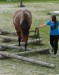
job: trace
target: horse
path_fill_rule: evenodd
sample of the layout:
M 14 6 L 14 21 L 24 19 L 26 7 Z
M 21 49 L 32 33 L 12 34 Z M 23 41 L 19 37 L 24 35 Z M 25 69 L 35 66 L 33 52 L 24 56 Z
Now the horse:
M 20 43 L 21 41 L 26 43 L 25 44 L 24 47 L 25 45 L 25 51 L 26 49 L 28 44 L 27 43 L 29 35 L 29 30 L 31 26 L 32 20 L 32 15 L 30 11 L 26 9 L 23 10 L 23 9 L 16 11 L 15 15 L 14 13 L 13 23 L 15 27 L 18 38 L 19 45 L 20 47 Z

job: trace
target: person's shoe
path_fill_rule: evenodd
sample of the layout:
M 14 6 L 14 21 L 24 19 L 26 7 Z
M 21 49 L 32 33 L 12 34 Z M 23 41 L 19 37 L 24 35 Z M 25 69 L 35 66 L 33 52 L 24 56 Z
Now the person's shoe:
M 52 52 L 51 50 L 52 54 L 54 52 L 54 48 L 52 46 Z
M 53 57 L 56 58 L 58 56 L 54 54 Z
M 51 55 L 55 58 L 57 57 L 57 54 L 55 54 Z
M 56 55 L 59 56 L 58 52 Z
M 52 47 L 51 51 L 50 49 L 50 54 L 54 54 L 54 48 Z

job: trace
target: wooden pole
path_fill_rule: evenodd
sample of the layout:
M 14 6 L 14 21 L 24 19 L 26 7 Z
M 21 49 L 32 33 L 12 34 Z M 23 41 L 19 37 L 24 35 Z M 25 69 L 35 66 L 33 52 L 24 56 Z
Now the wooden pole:
M 29 51 L 25 51 L 17 53 L 15 53 L 13 54 L 19 55 L 23 55 L 35 53 L 46 54 L 47 53 L 48 55 L 49 51 L 49 48 L 36 49 L 34 49 L 28 48 Z M 1 59 L 7 58 L 6 57 L 1 55 L 0 58 Z
M 2 55 L 0 55 L 0 59 L 3 59 L 8 58 Z
M 39 49 L 32 49 L 30 47 L 28 51 L 18 52 L 20 53 L 14 53 L 17 55 L 23 55 L 35 53 L 46 54 L 50 53 L 49 50 L 49 48 L 45 48 Z
M 12 32 L 4 31 L 0 29 L 0 35 L 9 35 L 7 34 L 17 35 L 16 32 Z M 35 30 L 31 30 L 33 31 L 29 31 L 30 33 L 33 32 L 34 34 L 29 34 L 29 37 L 32 38 L 40 38 L 39 34 L 38 37 L 36 33 L 36 36 L 35 34 Z M 37 33 L 37 30 L 36 32 Z
M 19 39 L 17 37 L 13 37 L 5 36 L 0 36 L 1 40 L 3 37 L 3 42 L 8 42 L 13 40 L 16 41 Z M 42 38 L 39 39 L 38 37 L 38 39 L 28 40 L 28 44 L 39 42 L 43 41 L 42 40 Z M 24 42 L 21 42 L 21 44 L 24 44 Z
M 22 52 L 18 53 L 19 55 L 25 55 L 25 54 L 38 53 L 39 52 L 39 53 L 46 54 L 46 53 L 49 53 L 49 48 L 42 48 L 42 49 L 31 49 L 31 48 L 27 48 L 27 51 Z M 8 47 L 9 49 L 18 49 L 18 50 L 24 50 L 24 47 L 18 47 L 18 46 L 16 46 L 13 44 L 12 45 L 5 45 L 5 44 L 1 44 L 0 49 L 1 51 L 7 49 Z M 17 53 L 16 54 L 17 54 Z
M 20 50 L 24 50 L 26 49 L 22 46 L 17 46 L 17 43 L 15 47 L 15 44 L 7 45 L 9 44 L 0 44 L 0 50 L 5 49 L 15 49 Z M 33 50 L 28 48 L 27 48 L 27 50 Z M 44 50 L 47 49 L 46 47 Z M 22 43 L 21 43 L 21 44 L 25 45 Z M 29 41 L 28 43 L 30 43 Z M 34 51 L 35 51 L 35 50 L 34 49 Z
M 17 38 L 15 37 L 4 36 L 0 35 L 0 38 L 3 38 L 4 41 L 8 41 L 17 40 Z M 42 37 L 38 37 L 32 34 L 29 34 L 29 38 L 36 38 L 40 39 Z
M 25 50 L 25 47 L 20 46 L 19 48 L 19 46 L 15 46 L 4 44 L 0 44 L 1 47 L 7 49 L 14 49 L 21 50 Z
M 0 36 L 0 39 L 3 39 L 4 42 L 15 41 L 17 40 L 17 37 L 13 37 L 7 36 Z
M 0 56 L 0 60 L 4 59 L 8 59 L 7 58 L 9 59 L 10 58 L 5 56 L 1 55 Z
M 23 56 L 19 56 L 17 55 L 4 52 L 0 51 L 0 55 L 2 55 L 8 57 L 13 58 L 24 61 L 30 62 L 34 64 L 36 64 L 50 68 L 54 68 L 55 66 L 56 65 L 52 64 L 40 61 L 37 61 L 33 59 L 28 58 Z
M 11 32 L 3 30 L 0 29 L 0 35 L 8 35 L 9 34 L 16 35 L 16 32 Z
M 37 43 L 42 41 L 42 39 L 34 39 L 32 40 L 27 40 L 29 41 L 26 43 L 31 44 Z M 20 45 L 23 46 L 26 44 L 24 42 L 20 42 Z M 6 47 L 10 45 L 1 44 L 1 46 L 6 46 Z M 11 44 L 11 47 L 13 45 L 14 46 L 18 46 L 18 44 Z
M 16 32 L 11 32 L 3 30 L 0 29 L 0 34 L 5 35 L 9 34 L 16 35 Z M 34 32 L 34 30 L 30 30 L 29 32 Z
M 3 48 L 1 45 L 0 47 L 0 51 L 2 51 L 6 49 L 7 48 Z
M 37 52 L 41 53 L 46 54 L 44 53 L 49 53 L 49 48 L 36 49 L 27 48 L 27 51 L 21 52 L 18 54 L 21 55 L 33 53 L 39 53 Z M 5 44 L 1 44 L 0 47 L 0 51 L 2 51 L 8 48 L 11 49 L 13 49 L 24 50 L 24 47 L 20 46 L 19 48 L 18 44 L 13 44 L 9 45 Z M 17 54 L 17 53 L 16 52 L 16 54 Z
M 49 15 L 54 15 L 59 16 L 59 11 L 52 11 L 47 14 Z

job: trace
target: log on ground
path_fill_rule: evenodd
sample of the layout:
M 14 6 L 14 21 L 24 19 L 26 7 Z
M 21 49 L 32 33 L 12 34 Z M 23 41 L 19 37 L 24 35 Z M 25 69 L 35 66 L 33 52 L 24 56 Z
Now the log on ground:
M 49 15 L 55 15 L 59 16 L 59 11 L 52 11 L 47 14 Z
M 27 44 L 32 44 L 37 43 L 42 41 L 42 38 L 38 39 L 28 40 Z M 25 43 L 24 42 L 20 42 L 20 45 L 25 45 Z
M 9 34 L 16 35 L 16 32 L 11 32 L 3 30 L 0 29 L 0 35 L 8 35 Z
M 1 36 L 0 34 L 0 39 L 3 39 L 4 42 L 15 41 L 19 40 L 18 39 L 17 37 L 13 37 L 7 36 Z M 39 38 L 33 38 L 36 39 L 41 39 L 39 40 L 43 39 L 41 37 Z
M 38 53 L 42 54 L 45 53 L 43 54 L 49 53 L 49 48 L 45 48 L 39 49 L 38 50 L 29 48 L 29 51 L 25 51 L 17 53 L 15 53 L 13 54 L 20 55 L 27 55 L 25 54 L 29 55 L 27 54 Z M 7 57 L 0 55 L 0 59 L 4 59 L 7 58 Z
M 13 54 L 20 55 L 26 55 L 34 53 L 47 54 L 51 53 L 49 52 L 49 48 L 48 48 L 36 49 L 38 50 L 34 49 L 28 48 L 29 51 L 25 51 L 17 53 L 15 53 Z M 2 58 L 4 58 L 7 58 L 3 56 L 2 56 L 1 60 Z
M 1 55 L 0 56 L 0 60 L 4 59 L 8 59 L 7 58 L 9 59 L 10 58 L 5 56 Z
M 1 45 L 0 47 L 0 51 L 3 51 L 7 48 L 3 48 Z
M 7 36 L 9 37 L 5 36 L 0 36 L 0 38 L 3 38 L 3 41 L 7 42 L 8 40 L 8 42 L 14 40 L 18 41 L 16 40 L 18 40 L 17 37 L 11 37 Z M 38 39 L 28 40 L 28 44 L 34 43 L 38 42 L 37 43 L 42 41 L 42 38 Z M 26 43 L 22 42 L 19 44 L 23 45 Z
M 5 56 L 1 55 L 0 54 L 0 59 L 2 59 L 7 58 Z
M 5 35 L 9 34 L 16 35 L 16 32 L 11 32 L 3 30 L 0 29 L 0 35 Z M 35 32 L 35 30 L 30 30 L 32 31 L 28 31 L 31 32 Z
M 16 59 L 25 61 L 30 62 L 34 64 L 36 64 L 50 68 L 54 68 L 55 66 L 56 65 L 52 64 L 40 61 L 37 61 L 33 59 L 28 58 L 23 56 L 19 56 L 17 55 L 4 52 L 0 51 L 0 55 L 7 56 L 5 57 L 15 58 Z
M 6 31 L 0 29 L 0 35 L 6 35 L 10 34 L 13 35 L 17 35 L 17 33 L 16 32 L 12 32 Z M 29 34 L 29 37 L 32 38 L 40 38 L 40 36 L 38 36 L 38 37 L 34 35 L 35 31 L 36 30 L 33 30 L 28 32 L 31 32 L 29 33 L 33 32 L 33 34 Z
M 4 42 L 14 41 L 17 40 L 17 37 L 13 37 L 7 36 L 1 36 L 0 34 L 0 39 L 3 39 L 3 43 Z
M 34 39 L 28 40 L 28 42 L 26 43 L 30 44 L 43 46 L 46 44 L 43 42 L 42 43 L 42 38 L 38 39 Z M 25 45 L 25 43 L 24 42 L 20 42 L 20 45 Z M 18 43 L 14 44 L 11 45 L 18 46 Z
M 14 46 L 6 44 L 0 44 L 1 48 L 10 49 L 15 49 L 24 51 L 25 49 L 25 47 L 19 46 Z M 27 50 L 29 50 L 28 48 Z
M 35 53 L 45 54 L 49 54 L 50 52 L 49 53 L 49 48 L 45 48 L 39 49 L 33 49 L 29 48 L 29 51 L 25 51 L 17 53 L 14 54 L 19 55 L 23 55 Z
M 26 47 L 20 46 L 17 45 L 19 44 L 10 44 L 12 45 L 4 44 L 0 44 L 0 50 L 8 49 L 12 49 L 23 50 L 24 52 L 25 48 Z M 44 54 L 48 54 L 49 52 L 49 48 L 43 48 L 45 49 L 40 49 L 41 53 Z M 31 50 L 35 52 L 37 50 L 35 49 L 27 48 L 27 51 L 31 51 Z M 38 39 L 34 40 L 35 41 L 31 40 L 33 41 L 28 41 L 28 44 L 36 41 L 38 42 L 40 40 Z M 24 42 L 21 42 L 21 45 L 24 45 Z M 40 50 L 38 49 L 37 49 L 38 51 Z M 41 50 L 42 50 L 42 51 L 41 52 Z
M 0 29 L 0 34 L 4 35 L 11 34 L 16 35 L 16 32 L 11 32 Z M 31 30 L 28 32 L 35 32 L 35 30 Z

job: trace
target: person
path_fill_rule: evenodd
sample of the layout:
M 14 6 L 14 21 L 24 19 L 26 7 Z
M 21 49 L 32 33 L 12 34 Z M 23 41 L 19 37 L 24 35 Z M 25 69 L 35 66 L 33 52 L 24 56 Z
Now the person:
M 56 15 L 52 15 L 51 18 L 51 20 L 47 21 L 46 24 L 41 25 L 35 28 L 41 28 L 42 27 L 49 26 L 50 28 L 50 44 L 52 48 L 52 52 L 54 52 L 54 57 L 56 57 L 58 48 L 58 42 L 59 30 L 58 31 L 59 22 L 56 18 Z

